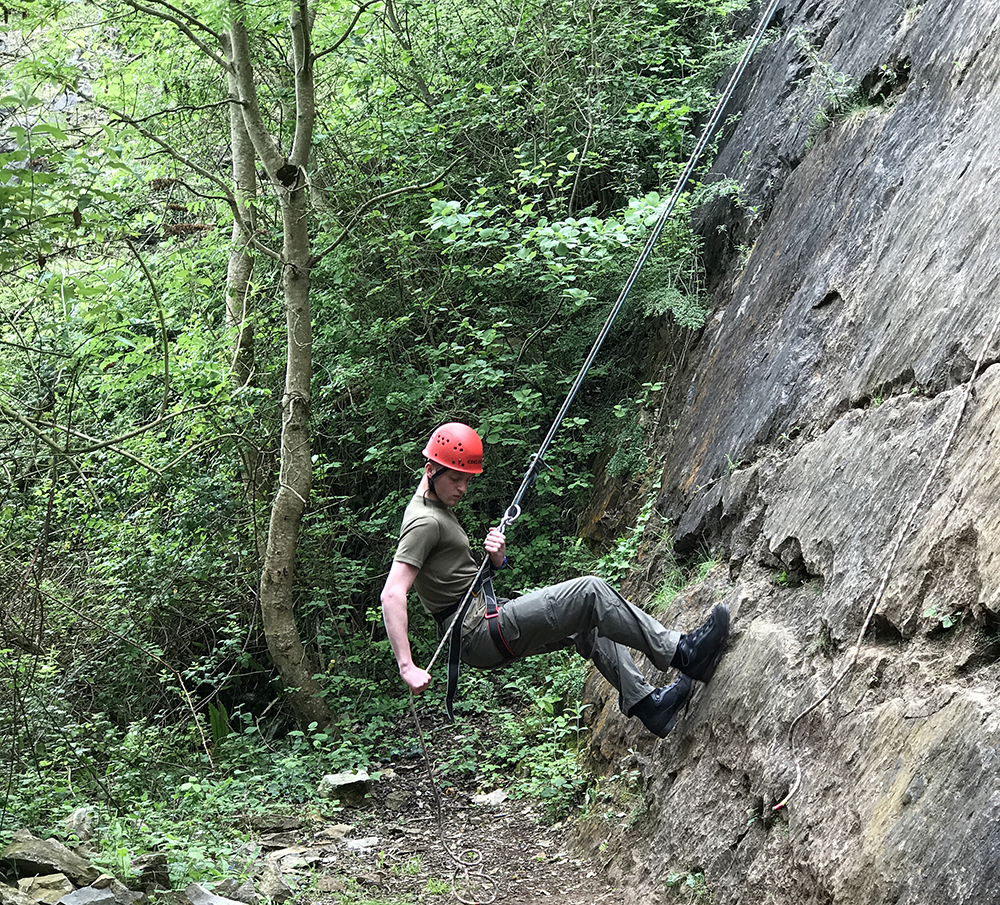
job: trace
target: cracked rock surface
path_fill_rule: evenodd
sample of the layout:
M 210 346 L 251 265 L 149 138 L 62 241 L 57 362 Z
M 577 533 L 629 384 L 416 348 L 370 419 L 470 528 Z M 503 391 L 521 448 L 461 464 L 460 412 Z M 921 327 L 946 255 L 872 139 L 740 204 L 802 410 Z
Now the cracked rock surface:
M 598 677 L 590 679 L 595 753 L 609 776 L 628 762 L 642 793 L 628 828 L 606 826 L 596 815 L 578 829 L 580 844 L 601 857 L 629 903 L 674 902 L 662 879 L 672 873 L 704 874 L 717 905 L 919 905 L 1000 903 L 1000 470 L 1000 336 L 991 334 L 1000 313 L 1000 232 L 995 223 L 1000 177 L 1000 18 L 994 5 L 969 0 L 885 3 L 881 0 L 790 0 L 779 11 L 780 34 L 760 52 L 731 109 L 740 113 L 723 137 L 713 171 L 742 184 L 742 202 L 718 198 L 698 214 L 713 288 L 713 314 L 669 384 L 656 444 L 663 461 L 654 519 L 645 540 L 646 573 L 627 592 L 637 598 L 654 596 L 671 552 L 693 565 L 706 549 L 719 564 L 660 615 L 682 632 L 699 624 L 716 601 L 731 604 L 734 636 L 713 682 L 699 689 L 675 731 L 661 742 L 618 716 L 613 697 Z M 802 782 L 785 809 L 772 810 L 795 783 L 798 755 Z M 851 86 L 846 103 L 832 96 L 837 85 Z M 859 632 L 871 617 L 852 668 Z

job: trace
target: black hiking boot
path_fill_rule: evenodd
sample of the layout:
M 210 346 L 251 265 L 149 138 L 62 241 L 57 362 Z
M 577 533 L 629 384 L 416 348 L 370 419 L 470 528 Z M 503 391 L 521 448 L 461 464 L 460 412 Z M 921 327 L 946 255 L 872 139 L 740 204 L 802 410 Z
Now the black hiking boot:
M 730 613 L 728 606 L 720 604 L 715 606 L 709 618 L 701 627 L 690 633 L 682 635 L 670 665 L 692 679 L 708 683 L 714 673 L 723 653 L 729 629 Z
M 649 731 L 661 738 L 665 737 L 674 726 L 691 693 L 692 683 L 688 676 L 681 675 L 675 682 L 666 687 L 656 689 L 632 707 L 628 715 L 637 717 Z

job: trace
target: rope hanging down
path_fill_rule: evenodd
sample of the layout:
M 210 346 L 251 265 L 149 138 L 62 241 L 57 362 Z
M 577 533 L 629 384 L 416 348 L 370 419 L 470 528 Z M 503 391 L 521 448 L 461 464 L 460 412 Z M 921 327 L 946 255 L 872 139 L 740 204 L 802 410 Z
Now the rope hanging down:
M 518 489 L 503 516 L 499 526 L 502 530 L 514 523 L 521 514 L 521 503 L 525 494 L 536 480 L 545 455 L 615 321 L 653 250 L 682 193 L 694 172 L 717 127 L 765 32 L 778 7 L 780 0 L 771 0 L 763 12 L 742 56 L 720 97 L 668 200 L 660 214 L 636 262 L 553 422 L 536 453 L 531 457 L 529 466 Z M 463 618 L 474 587 L 479 585 L 486 570 L 488 561 L 488 556 L 482 562 L 475 578 L 442 638 L 427 667 L 430 671 L 449 637 L 455 624 Z
M 949 434 L 911 510 L 908 518 L 898 533 L 890 555 L 884 568 L 879 586 L 867 613 L 856 643 L 846 664 L 824 693 L 795 717 L 789 725 L 788 742 L 796 770 L 795 778 L 785 797 L 771 809 L 775 811 L 785 807 L 800 787 L 802 779 L 802 764 L 794 740 L 794 729 L 806 716 L 818 708 L 836 689 L 857 663 L 864 638 L 885 593 L 894 566 L 902 545 L 933 482 L 937 477 L 950 451 L 967 408 L 977 378 L 986 356 L 1000 330 L 1000 312 L 998 312 L 969 378 Z

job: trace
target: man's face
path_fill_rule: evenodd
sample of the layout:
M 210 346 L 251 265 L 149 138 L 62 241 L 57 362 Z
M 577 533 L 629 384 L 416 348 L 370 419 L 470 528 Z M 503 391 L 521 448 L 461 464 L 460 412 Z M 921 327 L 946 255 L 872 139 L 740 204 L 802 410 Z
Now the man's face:
M 458 504 L 467 490 L 473 475 L 448 469 L 442 469 L 434 479 L 433 487 L 435 495 L 445 505 L 450 508 Z

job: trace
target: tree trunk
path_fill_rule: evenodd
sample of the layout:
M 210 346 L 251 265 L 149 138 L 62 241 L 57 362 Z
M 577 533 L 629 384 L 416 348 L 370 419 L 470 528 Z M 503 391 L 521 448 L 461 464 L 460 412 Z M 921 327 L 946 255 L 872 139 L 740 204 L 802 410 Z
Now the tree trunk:
M 228 35 L 223 35 L 225 56 L 231 67 L 226 74 L 230 99 L 230 141 L 234 194 L 240 216 L 234 219 L 227 270 L 226 295 L 226 325 L 232 338 L 231 383 L 236 390 L 246 387 L 253 379 L 255 368 L 255 350 L 253 325 L 249 320 L 249 301 L 251 296 L 254 259 L 249 250 L 253 232 L 256 228 L 256 154 L 246 126 L 239 99 L 239 88 L 233 64 L 232 43 Z M 243 442 L 240 446 L 242 480 L 251 510 L 256 512 L 256 505 L 262 494 L 265 478 L 261 452 L 253 443 Z M 257 543 L 258 559 L 264 555 L 264 539 Z
M 232 368 L 233 382 L 237 388 L 246 386 L 253 374 L 254 362 L 254 344 L 252 327 L 247 321 L 249 296 L 254 263 L 248 250 L 250 238 L 239 220 L 234 220 L 227 272 L 226 301 L 226 324 L 233 334 L 233 357 Z M 243 221 L 252 231 L 256 223 L 254 208 L 256 183 L 255 154 L 253 144 L 247 131 L 240 104 L 230 103 L 230 128 L 234 192 Z M 238 96 L 234 73 L 228 75 L 230 94 L 234 99 Z
M 311 148 L 315 104 L 307 0 L 297 0 L 290 15 L 295 87 L 296 123 L 291 152 L 286 159 L 264 125 L 258 105 L 246 32 L 242 22 L 234 22 L 231 33 L 234 79 L 247 133 L 273 184 L 281 206 L 284 235 L 281 262 L 287 333 L 287 360 L 282 408 L 282 427 L 278 486 L 272 505 L 260 586 L 260 598 L 264 629 L 272 659 L 279 670 L 299 722 L 325 725 L 333 719 L 295 623 L 293 590 L 296 554 L 303 513 L 308 503 L 313 473 L 309 438 L 312 332 L 309 292 L 311 260 L 305 173 Z

